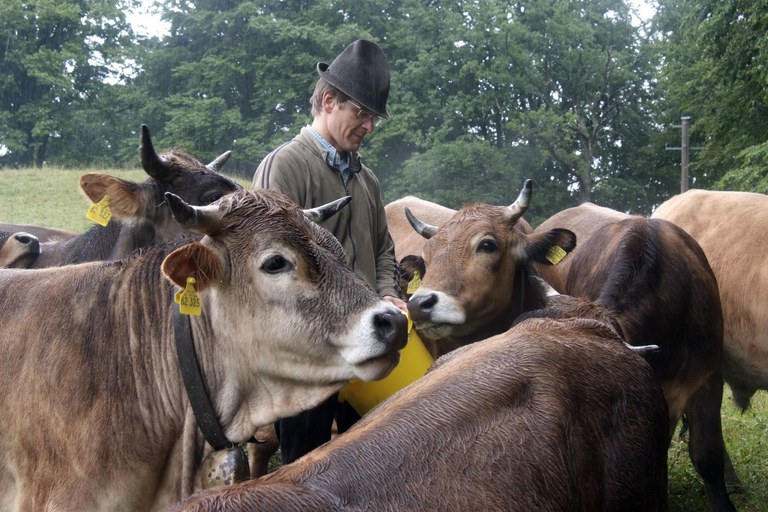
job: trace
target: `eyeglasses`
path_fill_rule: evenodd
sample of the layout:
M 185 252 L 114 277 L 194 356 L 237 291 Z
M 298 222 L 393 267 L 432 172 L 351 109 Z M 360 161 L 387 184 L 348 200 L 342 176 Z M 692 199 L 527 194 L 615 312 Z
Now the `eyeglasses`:
M 351 100 L 346 101 L 357 109 L 356 118 L 363 122 L 372 121 L 374 127 L 378 127 L 384 119 L 384 118 L 364 108 L 358 104 Z

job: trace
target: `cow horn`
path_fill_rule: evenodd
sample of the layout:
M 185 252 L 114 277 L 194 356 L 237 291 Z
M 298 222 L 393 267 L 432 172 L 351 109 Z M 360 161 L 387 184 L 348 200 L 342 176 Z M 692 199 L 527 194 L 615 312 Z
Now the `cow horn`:
M 182 227 L 205 234 L 211 234 L 218 230 L 221 214 L 217 207 L 209 205 L 207 206 L 194 206 L 187 203 L 178 196 L 170 192 L 165 192 L 165 198 L 170 207 L 173 217 Z
M 420 234 L 423 238 L 429 239 L 437 233 L 438 229 L 436 226 L 430 225 L 423 222 L 416 218 L 414 214 L 406 206 L 405 210 L 405 214 L 410 224 L 416 232 Z
M 151 140 L 149 129 L 147 125 L 141 124 L 141 132 L 140 155 L 142 167 L 149 176 L 159 181 L 165 178 L 167 174 L 167 168 L 164 162 L 155 150 Z
M 231 155 L 231 151 L 226 151 L 219 156 L 208 164 L 205 166 L 210 170 L 217 172 L 219 172 L 221 168 L 229 159 Z
M 625 342 L 625 346 L 631 350 L 631 351 L 643 356 L 650 353 L 655 352 L 659 350 L 659 346 L 654 344 L 646 345 L 634 346 L 629 344 Z
M 326 219 L 331 217 L 339 211 L 351 201 L 351 196 L 344 196 L 344 197 L 318 207 L 310 209 L 304 209 L 303 212 L 306 217 L 315 223 L 319 223 Z
M 532 179 L 526 179 L 523 187 L 518 197 L 513 204 L 508 207 L 511 214 L 512 220 L 516 220 L 523 216 L 529 205 L 532 194 Z

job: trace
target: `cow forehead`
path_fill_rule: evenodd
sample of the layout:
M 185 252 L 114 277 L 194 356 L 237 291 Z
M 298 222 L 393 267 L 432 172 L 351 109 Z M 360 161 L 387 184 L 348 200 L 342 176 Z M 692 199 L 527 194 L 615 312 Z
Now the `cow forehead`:
M 343 261 L 345 258 L 343 248 L 336 238 L 327 230 L 307 219 L 302 210 L 280 192 L 264 189 L 256 189 L 232 193 L 218 201 L 218 207 L 222 214 L 222 229 L 228 231 L 238 231 L 242 229 L 263 233 L 272 240 L 277 238 L 287 245 L 299 249 L 315 251 L 316 246 L 332 252 L 333 256 Z
M 518 225 L 509 221 L 509 208 L 480 204 L 472 204 L 464 207 L 451 217 L 425 245 L 423 250 L 425 257 L 437 251 L 443 251 L 450 247 L 471 247 L 484 237 L 493 237 L 496 242 L 508 249 L 515 245 L 524 243 L 525 237 Z
M 182 182 L 187 185 L 202 189 L 215 185 L 222 187 L 228 192 L 242 188 L 238 183 L 224 175 L 207 167 L 205 163 L 202 162 L 192 155 L 182 151 L 175 151 L 161 155 L 161 158 L 165 165 L 169 174 L 169 186 L 179 186 Z

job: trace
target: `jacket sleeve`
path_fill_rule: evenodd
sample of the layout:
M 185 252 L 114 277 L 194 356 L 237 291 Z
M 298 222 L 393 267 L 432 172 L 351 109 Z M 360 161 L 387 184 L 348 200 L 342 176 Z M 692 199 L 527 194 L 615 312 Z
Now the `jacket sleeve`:
M 377 242 L 378 249 L 376 255 L 377 290 L 380 296 L 391 296 L 398 297 L 398 293 L 395 285 L 395 267 L 396 261 L 393 240 L 389 231 L 383 202 L 379 196 L 377 208 L 378 225 Z

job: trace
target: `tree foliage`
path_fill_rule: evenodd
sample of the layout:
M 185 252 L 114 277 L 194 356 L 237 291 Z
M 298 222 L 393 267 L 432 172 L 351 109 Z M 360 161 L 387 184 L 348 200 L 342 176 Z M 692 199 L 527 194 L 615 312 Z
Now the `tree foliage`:
M 249 177 L 263 157 L 310 121 L 309 95 L 317 78 L 316 63 L 330 60 L 355 38 L 377 40 L 390 60 L 392 79 L 389 108 L 392 117 L 367 138 L 362 157 L 379 175 L 387 200 L 410 193 L 454 207 L 471 200 L 505 205 L 514 200 L 525 177 L 536 182 L 533 215 L 543 218 L 557 210 L 589 200 L 627 212 L 646 213 L 677 189 L 679 154 L 664 149 L 677 140 L 672 126 L 683 114 L 693 117 L 692 140 L 706 146 L 692 161 L 693 184 L 759 188 L 765 138 L 760 129 L 765 107 L 764 3 L 735 0 L 662 0 L 651 30 L 634 22 L 625 0 L 456 0 L 449 2 L 434 0 L 241 0 L 156 0 L 171 30 L 160 40 L 133 35 L 123 13 L 138 0 L 7 1 L 0 8 L 3 75 L 0 79 L 0 165 L 137 165 L 138 125 L 148 123 L 158 148 L 180 147 L 208 160 L 232 148 L 230 169 Z
M 5 0 L 0 6 L 0 87 L 0 148 L 5 154 L 3 164 L 40 166 L 50 158 L 64 160 L 78 157 L 87 163 L 109 149 L 108 130 L 99 117 L 106 105 L 101 96 L 109 87 L 106 82 L 116 78 L 130 54 L 133 35 L 123 12 L 133 0 L 62 0 Z M 81 149 L 79 155 L 71 155 L 71 148 Z

